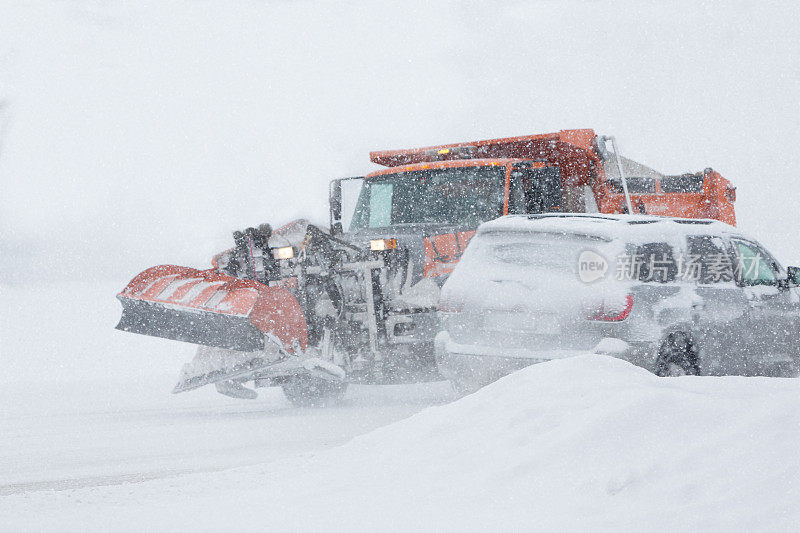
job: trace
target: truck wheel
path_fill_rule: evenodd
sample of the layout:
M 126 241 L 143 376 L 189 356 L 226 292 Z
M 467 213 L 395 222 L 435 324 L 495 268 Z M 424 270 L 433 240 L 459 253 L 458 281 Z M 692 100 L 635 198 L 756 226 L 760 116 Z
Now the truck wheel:
M 697 350 L 690 336 L 683 332 L 676 332 L 668 335 L 660 347 L 656 363 L 655 374 L 662 377 L 672 376 L 695 375 L 699 375 L 699 367 L 697 361 Z
M 347 382 L 337 382 L 306 376 L 299 376 L 294 378 L 282 385 L 283 392 L 286 397 L 294 406 L 301 407 L 323 407 L 331 405 L 335 403 L 343 397 L 347 389 Z

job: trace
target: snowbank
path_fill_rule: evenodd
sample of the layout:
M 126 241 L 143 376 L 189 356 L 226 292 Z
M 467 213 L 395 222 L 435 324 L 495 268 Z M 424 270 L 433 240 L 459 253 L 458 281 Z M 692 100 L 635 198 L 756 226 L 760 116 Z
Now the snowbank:
M 144 529 L 148 526 L 210 529 L 242 525 L 280 530 L 319 528 L 338 530 L 572 530 L 792 530 L 800 520 L 797 504 L 800 493 L 800 381 L 787 379 L 686 377 L 663 379 L 614 358 L 589 355 L 532 366 L 451 404 L 434 407 L 331 450 L 267 465 L 121 486 L 8 496 L 3 501 L 4 524 L 11 529 L 76 527 Z

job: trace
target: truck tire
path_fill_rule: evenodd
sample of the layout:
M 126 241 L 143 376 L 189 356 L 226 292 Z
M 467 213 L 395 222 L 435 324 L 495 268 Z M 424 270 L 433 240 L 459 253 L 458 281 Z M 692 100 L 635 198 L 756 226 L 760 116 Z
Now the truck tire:
M 326 407 L 334 404 L 340 400 L 344 395 L 347 389 L 347 382 L 337 382 L 306 376 L 297 376 L 282 385 L 283 392 L 287 399 L 296 407 Z
M 656 361 L 655 374 L 662 377 L 690 375 L 699 375 L 698 356 L 696 347 L 690 335 L 684 332 L 678 332 L 670 333 L 662 343 L 658 351 L 658 356 Z

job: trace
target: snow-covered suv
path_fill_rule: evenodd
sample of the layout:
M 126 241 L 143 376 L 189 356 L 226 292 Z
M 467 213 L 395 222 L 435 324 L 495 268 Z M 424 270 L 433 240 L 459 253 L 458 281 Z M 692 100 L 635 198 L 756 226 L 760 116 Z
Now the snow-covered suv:
M 661 375 L 690 374 L 797 375 L 800 356 L 800 278 L 797 267 L 784 268 L 757 242 L 722 222 L 645 216 L 554 214 L 509 216 L 482 224 L 441 293 L 439 304 L 443 329 L 436 338 L 437 363 L 442 374 L 461 387 L 471 388 L 530 364 L 589 351 L 617 356 Z

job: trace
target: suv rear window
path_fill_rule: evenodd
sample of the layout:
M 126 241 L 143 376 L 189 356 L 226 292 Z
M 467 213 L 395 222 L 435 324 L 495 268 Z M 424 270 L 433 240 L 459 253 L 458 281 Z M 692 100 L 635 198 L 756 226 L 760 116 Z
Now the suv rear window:
M 527 233 L 500 232 L 496 233 L 487 233 L 480 236 L 469 245 L 476 253 L 467 259 L 467 262 L 482 262 L 486 264 L 532 268 L 569 273 L 577 273 L 579 254 L 588 249 L 595 249 L 603 245 L 604 241 L 582 235 L 558 234 L 543 232 Z

